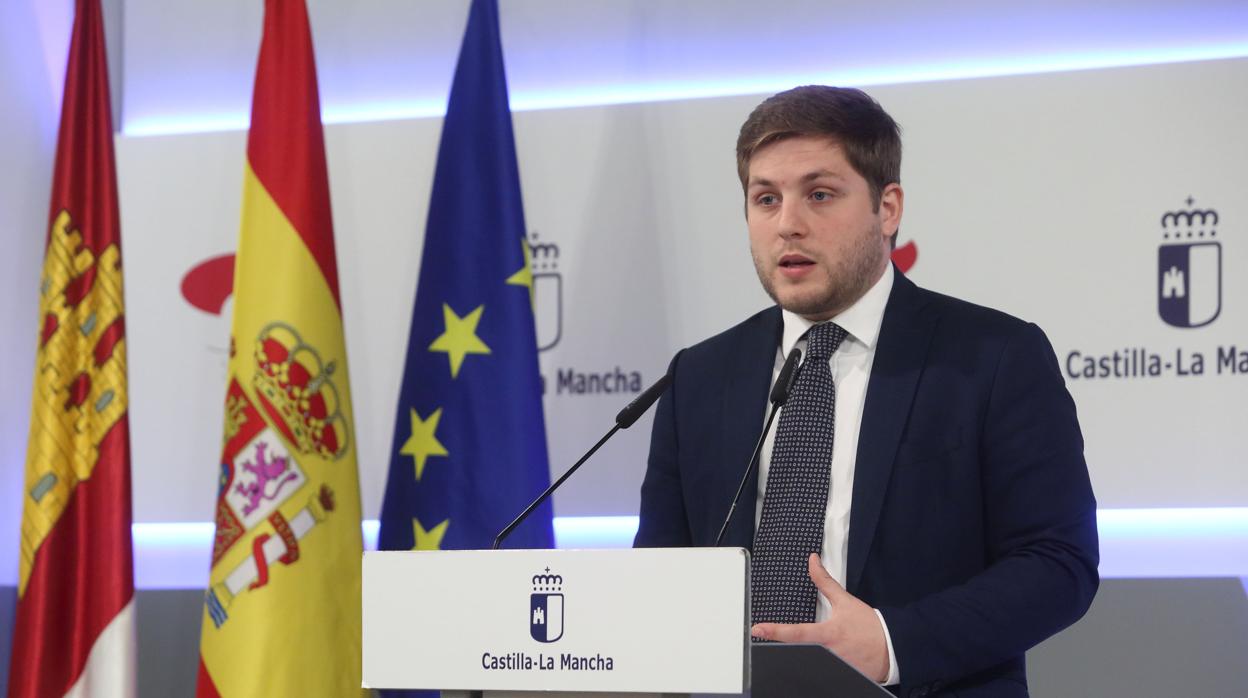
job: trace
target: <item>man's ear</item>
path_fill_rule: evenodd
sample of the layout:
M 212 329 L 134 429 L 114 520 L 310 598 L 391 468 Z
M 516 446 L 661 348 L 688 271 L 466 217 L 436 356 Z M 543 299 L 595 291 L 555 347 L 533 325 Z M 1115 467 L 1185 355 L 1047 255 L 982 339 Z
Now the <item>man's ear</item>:
M 882 190 L 879 211 L 882 233 L 887 237 L 895 236 L 900 225 L 904 207 L 904 192 L 899 183 L 890 183 Z

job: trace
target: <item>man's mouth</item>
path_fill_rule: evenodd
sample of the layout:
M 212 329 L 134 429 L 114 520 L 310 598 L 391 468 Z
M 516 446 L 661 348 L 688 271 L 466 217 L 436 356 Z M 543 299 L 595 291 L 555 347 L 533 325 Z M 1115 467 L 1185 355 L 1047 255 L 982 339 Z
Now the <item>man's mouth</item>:
M 814 261 L 802 255 L 791 254 L 780 257 L 779 266 L 786 269 L 798 269 L 814 265 Z
M 781 257 L 778 262 L 779 272 L 782 276 L 792 282 L 797 282 L 805 278 L 815 267 L 815 261 L 803 255 L 797 254 L 786 254 Z

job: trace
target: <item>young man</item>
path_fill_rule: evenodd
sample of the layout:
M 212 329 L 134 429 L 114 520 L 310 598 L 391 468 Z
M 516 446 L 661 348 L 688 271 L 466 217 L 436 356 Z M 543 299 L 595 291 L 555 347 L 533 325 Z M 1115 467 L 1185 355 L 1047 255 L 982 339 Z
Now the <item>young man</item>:
M 723 544 L 752 549 L 753 635 L 758 639 L 821 643 L 899 695 L 1026 696 L 1024 651 L 1082 617 L 1098 587 L 1095 510 L 1077 418 L 1050 345 L 1040 328 L 1004 314 L 921 289 L 892 268 L 889 259 L 903 212 L 899 127 L 875 101 L 859 90 L 810 86 L 779 93 L 757 107 L 741 128 L 737 149 L 751 249 L 759 280 L 777 305 L 675 356 L 670 369 L 674 382 L 657 407 L 636 546 L 713 545 L 764 422 L 769 388 L 794 347 L 804 355 L 788 401 L 761 451 L 757 478 L 750 481 Z

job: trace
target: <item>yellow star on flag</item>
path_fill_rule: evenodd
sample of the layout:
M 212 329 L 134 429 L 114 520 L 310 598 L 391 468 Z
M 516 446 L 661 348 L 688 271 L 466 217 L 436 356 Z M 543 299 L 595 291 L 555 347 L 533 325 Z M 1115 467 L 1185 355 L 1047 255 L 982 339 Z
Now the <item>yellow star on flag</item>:
M 449 519 L 445 520 L 430 530 L 426 531 L 418 519 L 413 518 L 413 530 L 415 543 L 412 550 L 440 550 L 441 543 L 449 524 Z
M 491 354 L 491 349 L 476 336 L 476 329 L 484 309 L 483 305 L 478 307 L 467 315 L 461 318 L 453 311 L 449 305 L 444 303 L 443 307 L 446 330 L 429 346 L 429 351 L 448 353 L 452 378 L 456 377 L 467 354 Z
M 401 454 L 413 456 L 415 463 L 415 473 L 417 481 L 421 479 L 426 462 L 429 456 L 447 456 L 448 452 L 436 437 L 436 433 L 442 412 L 442 408 L 438 408 L 426 419 L 422 420 L 414 408 L 410 410 L 411 433 L 408 439 L 401 448 Z
M 527 287 L 530 295 L 531 305 L 535 305 L 535 294 L 531 264 L 532 255 L 530 246 L 525 238 L 521 238 L 521 242 L 523 258 L 523 265 L 521 269 L 509 277 L 506 281 L 507 284 Z

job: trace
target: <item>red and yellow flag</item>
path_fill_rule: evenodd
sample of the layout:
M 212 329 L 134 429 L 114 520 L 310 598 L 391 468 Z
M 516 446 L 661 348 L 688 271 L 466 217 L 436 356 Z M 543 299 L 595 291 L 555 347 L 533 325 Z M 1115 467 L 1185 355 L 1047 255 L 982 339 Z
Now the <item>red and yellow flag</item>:
M 121 253 L 109 91 L 102 19 L 98 0 L 78 0 L 67 68 L 50 209 L 50 224 L 41 283 L 38 345 L 25 476 L 18 602 L 9 675 L 9 696 L 124 696 L 134 694 L 134 596 L 131 533 L 131 500 Z
M 267 0 L 257 71 L 244 177 L 241 230 L 235 265 L 232 334 L 212 568 L 201 633 L 198 696 L 342 696 L 360 692 L 360 575 L 362 544 L 356 453 L 314 55 L 304 0 Z

